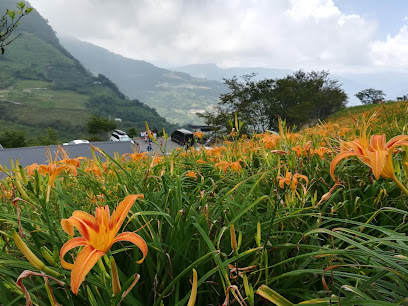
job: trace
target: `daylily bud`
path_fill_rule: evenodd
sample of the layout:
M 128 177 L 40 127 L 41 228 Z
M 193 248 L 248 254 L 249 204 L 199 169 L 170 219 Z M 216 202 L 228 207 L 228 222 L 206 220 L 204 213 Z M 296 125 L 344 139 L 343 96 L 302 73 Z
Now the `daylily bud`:
M 234 252 L 236 251 L 238 247 L 236 237 L 235 229 L 233 224 L 231 222 L 230 227 L 231 244 L 231 248 L 232 248 Z
M 242 275 L 244 287 L 245 293 L 247 297 L 249 302 L 252 304 L 254 300 L 254 294 L 253 290 L 252 285 L 249 284 L 248 279 L 245 273 L 242 274 Z
M 115 296 L 121 292 L 121 286 L 120 282 L 117 268 L 116 263 L 113 257 L 110 257 L 111 272 L 112 286 L 112 291 Z
M 255 241 L 256 241 L 258 247 L 260 247 L 261 243 L 261 225 L 259 221 L 257 224 L 257 233 L 255 237 Z
M 187 306 L 194 306 L 195 304 L 197 292 L 197 283 L 198 279 L 196 270 L 194 268 L 193 271 L 193 280 L 191 293 L 190 298 L 188 302 Z
M 13 180 L 13 182 L 17 189 L 20 193 L 23 199 L 27 201 L 30 201 L 30 199 L 26 192 L 25 191 L 22 187 L 22 186 L 19 180 L 15 177 Z
M 33 266 L 37 269 L 41 270 L 51 275 L 56 277 L 60 277 L 60 274 L 46 266 L 41 260 L 37 258 L 24 242 L 14 229 L 12 231 L 12 237 L 15 243 L 18 248 L 23 254 L 24 256 L 30 263 Z
M 43 258 L 51 265 L 55 267 L 59 267 L 54 259 L 53 254 L 49 249 L 44 246 L 40 248 Z
M 37 269 L 42 270 L 44 269 L 45 265 L 41 260 L 36 257 L 24 242 L 14 229 L 12 231 L 12 237 L 15 243 L 18 248 L 23 254 L 24 256 L 30 263 L 33 266 Z
M 27 175 L 25 170 L 22 166 L 18 164 L 19 169 L 22 181 L 24 185 L 27 185 L 28 183 Z

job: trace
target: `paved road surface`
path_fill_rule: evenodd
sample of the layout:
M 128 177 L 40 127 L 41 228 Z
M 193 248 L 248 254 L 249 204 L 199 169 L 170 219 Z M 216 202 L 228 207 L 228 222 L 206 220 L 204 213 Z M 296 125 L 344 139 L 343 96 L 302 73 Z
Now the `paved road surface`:
M 178 143 L 171 141 L 170 137 L 165 144 L 163 146 L 163 150 L 167 153 L 172 152 L 177 148 L 182 148 Z M 140 138 L 134 138 L 132 139 L 136 142 L 135 143 L 139 144 L 141 153 L 142 152 L 147 152 L 148 143 L 145 142 L 144 139 Z M 156 145 L 153 141 L 152 145 L 152 149 L 153 149 L 152 153 L 157 153 L 161 154 L 161 151 L 158 145 Z M 160 144 L 160 141 L 157 142 Z

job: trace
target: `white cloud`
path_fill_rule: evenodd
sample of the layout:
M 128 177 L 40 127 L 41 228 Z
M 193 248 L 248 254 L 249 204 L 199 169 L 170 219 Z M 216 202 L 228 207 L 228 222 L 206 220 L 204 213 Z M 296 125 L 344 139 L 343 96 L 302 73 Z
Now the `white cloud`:
M 408 67 L 408 25 L 403 25 L 398 34 L 393 37 L 389 35 L 385 41 L 376 41 L 372 43 L 372 47 L 371 58 L 375 66 L 383 68 L 390 68 L 402 70 L 406 70 Z
M 195 63 L 216 63 L 222 66 L 250 66 L 326 69 L 341 69 L 369 65 L 371 58 L 366 54 L 376 54 L 370 51 L 372 38 L 375 33 L 377 25 L 375 21 L 365 19 L 357 15 L 347 15 L 342 13 L 331 0 L 251 0 L 244 1 L 230 0 L 128 0 L 117 1 L 103 0 L 31 0 L 31 2 L 59 33 L 63 32 L 132 58 L 145 60 L 155 63 L 166 63 L 170 65 L 181 65 Z

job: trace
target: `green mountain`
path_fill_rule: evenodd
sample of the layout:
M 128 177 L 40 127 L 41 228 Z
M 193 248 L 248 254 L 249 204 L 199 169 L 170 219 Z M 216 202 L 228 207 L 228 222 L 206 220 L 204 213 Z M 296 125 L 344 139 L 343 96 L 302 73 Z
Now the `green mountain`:
M 184 124 L 201 122 L 195 113 L 200 111 L 211 110 L 211 106 L 218 103 L 220 94 L 226 92 L 227 88 L 224 84 L 216 81 L 193 77 L 186 73 L 172 71 L 154 66 L 148 62 L 130 59 L 111 52 L 95 45 L 72 38 L 66 37 L 60 37 L 61 44 L 83 64 L 87 68 L 95 74 L 101 73 L 105 75 L 118 85 L 119 89 L 132 99 L 139 99 L 151 107 L 157 109 L 158 113 L 173 123 Z
M 128 99 L 117 87 L 113 82 L 103 75 L 95 76 L 82 66 L 80 62 L 61 46 L 54 32 L 45 19 L 40 16 L 34 9 L 29 15 L 23 18 L 16 33 L 23 33 L 20 37 L 7 47 L 4 55 L 0 56 L 0 132 L 6 129 L 17 129 L 24 130 L 29 139 L 43 135 L 48 127 L 57 130 L 60 142 L 74 139 L 72 138 L 86 137 L 87 129 L 86 124 L 92 114 L 96 114 L 104 117 L 121 118 L 122 120 L 118 127 L 124 129 L 133 126 L 140 130 L 144 128 L 146 120 L 152 128 L 172 130 L 176 127 L 170 124 L 153 109 L 137 100 Z M 0 12 L 4 12 L 8 8 L 15 8 L 15 2 L 11 0 L 0 0 Z

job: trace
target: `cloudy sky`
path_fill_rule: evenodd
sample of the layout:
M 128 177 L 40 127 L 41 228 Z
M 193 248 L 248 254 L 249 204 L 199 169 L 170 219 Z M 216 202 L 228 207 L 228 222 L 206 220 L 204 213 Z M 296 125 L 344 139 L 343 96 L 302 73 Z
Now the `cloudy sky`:
M 30 2 L 59 34 L 65 34 L 90 42 L 127 57 L 147 61 L 162 67 L 172 67 L 197 63 L 214 63 L 222 67 L 270 67 L 300 69 L 328 69 L 332 71 L 368 71 L 391 70 L 405 71 L 408 67 L 408 0 L 118 0 L 30 0 Z

